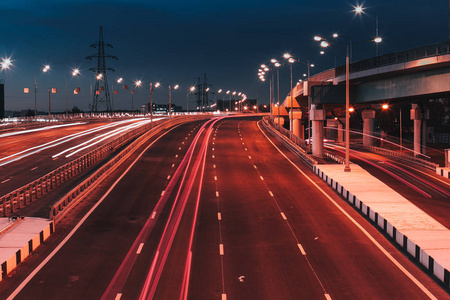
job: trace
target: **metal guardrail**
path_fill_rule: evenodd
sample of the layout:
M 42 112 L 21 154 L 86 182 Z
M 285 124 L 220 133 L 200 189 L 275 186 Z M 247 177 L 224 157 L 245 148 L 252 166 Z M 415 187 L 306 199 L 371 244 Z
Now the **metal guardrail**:
M 262 121 L 263 126 L 276 138 L 285 145 L 285 146 L 296 154 L 308 164 L 312 167 L 312 166 L 317 165 L 317 161 L 310 157 L 306 152 L 297 142 L 303 141 L 306 149 L 306 144 L 303 140 L 296 137 L 299 141 L 290 139 L 289 137 L 282 133 L 271 125 L 269 121 L 269 117 L 265 117 Z
M 30 203 L 40 198 L 61 184 L 67 181 L 98 162 L 102 160 L 112 153 L 118 148 L 147 131 L 151 128 L 151 124 L 149 124 L 133 130 L 102 146 L 72 161 L 21 187 L 0 197 L 0 215 L 7 216 L 13 214 Z
M 65 195 L 50 208 L 50 219 L 56 223 L 66 214 L 70 211 L 71 207 L 83 199 L 85 195 L 99 184 L 100 184 L 103 178 L 104 178 L 118 167 L 138 148 L 150 138 L 160 131 L 180 124 L 192 120 L 192 118 L 176 118 L 163 123 L 155 127 L 151 131 L 147 131 L 134 141 L 108 162 Z M 204 119 L 206 116 L 199 116 L 194 119 Z
M 431 170 L 435 171 L 438 166 L 437 164 L 415 157 L 401 153 L 397 151 L 394 151 L 381 148 L 373 146 L 359 146 L 372 151 L 377 152 L 386 155 L 410 162 L 427 168 Z
M 362 71 L 385 66 L 402 63 L 419 59 L 437 56 L 439 55 L 450 54 L 450 41 L 445 41 L 447 42 L 443 42 L 402 51 L 394 53 L 387 54 L 363 60 L 350 64 L 350 73 Z M 335 77 L 340 76 L 346 73 L 345 65 L 336 68 Z

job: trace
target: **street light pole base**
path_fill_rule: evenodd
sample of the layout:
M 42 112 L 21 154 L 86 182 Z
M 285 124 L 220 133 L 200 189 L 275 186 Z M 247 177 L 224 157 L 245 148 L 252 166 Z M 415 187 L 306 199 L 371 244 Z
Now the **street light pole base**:
M 345 172 L 351 172 L 351 168 L 349 166 L 345 166 L 344 171 Z

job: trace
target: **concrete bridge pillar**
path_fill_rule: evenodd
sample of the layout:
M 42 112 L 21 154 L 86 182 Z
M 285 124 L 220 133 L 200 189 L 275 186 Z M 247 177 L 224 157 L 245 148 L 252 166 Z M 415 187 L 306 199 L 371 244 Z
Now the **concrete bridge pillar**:
M 323 134 L 324 122 L 326 118 L 325 110 L 321 109 L 317 109 L 315 105 L 311 105 L 310 118 L 312 122 L 312 154 L 317 157 L 323 157 L 324 155 Z
M 422 114 L 421 110 L 418 104 L 412 104 L 412 109 L 411 107 L 410 114 L 411 120 L 415 121 L 414 122 L 414 156 L 418 156 L 421 152 L 421 132 Z
M 375 110 L 369 109 L 365 109 L 367 110 L 362 111 L 363 126 L 363 145 L 366 146 L 373 146 L 373 139 L 372 134 L 373 136 L 374 128 Z
M 294 109 L 294 110 L 290 112 L 290 116 L 293 120 L 293 131 L 292 131 L 294 135 L 302 139 L 304 139 L 304 133 L 303 126 L 301 122 L 302 115 L 302 111 L 299 109 Z
M 426 146 L 428 137 L 427 136 L 428 132 L 427 127 L 427 121 L 429 118 L 429 110 L 425 107 L 423 107 L 422 129 L 422 133 L 421 138 L 422 138 L 421 151 L 422 154 L 426 154 Z

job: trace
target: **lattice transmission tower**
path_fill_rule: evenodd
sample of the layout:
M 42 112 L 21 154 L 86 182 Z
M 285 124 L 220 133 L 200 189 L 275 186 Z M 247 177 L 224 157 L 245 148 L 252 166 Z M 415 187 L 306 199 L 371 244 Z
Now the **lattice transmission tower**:
M 211 85 L 207 83 L 207 81 L 206 74 L 204 74 L 203 84 L 200 80 L 200 76 L 198 79 L 198 83 L 196 87 L 194 95 L 196 95 L 196 99 L 197 107 L 199 107 L 200 111 L 204 111 L 208 107 L 209 103 L 209 96 L 208 98 L 209 93 L 212 93 L 211 89 Z
M 116 56 L 105 54 L 105 47 L 113 48 L 112 44 L 104 43 L 103 37 L 102 26 L 100 28 L 99 40 L 97 44 L 91 44 L 90 47 L 97 49 L 97 54 L 91 55 L 86 57 L 86 59 L 91 60 L 95 58 L 97 59 L 97 67 L 88 69 L 96 73 L 96 80 L 94 89 L 93 94 L 93 98 L 91 108 L 91 112 L 99 112 L 104 106 L 104 111 L 112 112 L 112 107 L 110 99 L 109 89 L 108 84 L 106 71 L 116 71 L 106 65 L 106 58 L 118 60 Z

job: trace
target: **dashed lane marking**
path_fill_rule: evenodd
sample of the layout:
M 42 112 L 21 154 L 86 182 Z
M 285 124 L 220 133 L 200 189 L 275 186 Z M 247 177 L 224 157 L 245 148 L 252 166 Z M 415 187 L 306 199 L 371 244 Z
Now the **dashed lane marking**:
M 218 215 L 218 219 L 220 222 L 221 218 L 221 213 L 219 211 Z
M 270 190 L 269 192 L 270 196 L 273 197 L 274 197 L 274 195 Z
M 171 176 L 172 175 L 168 175 L 167 180 L 169 180 Z
M 306 255 L 306 253 L 303 248 L 301 244 L 297 244 L 298 247 L 302 255 Z
M 9 179 L 7 179 L 1 182 L 2 184 L 7 182 L 11 180 Z
M 144 245 L 144 243 L 140 243 L 140 244 L 136 252 L 136 254 L 140 254 Z
M 151 216 L 151 219 L 155 219 L 156 215 L 156 213 L 158 212 L 154 211 Z
M 217 176 L 214 176 L 214 180 L 217 181 Z
M 219 191 L 216 191 L 216 197 L 219 197 Z
M 31 171 L 35 170 L 39 167 L 35 167 L 31 169 Z
M 283 212 L 281 212 L 281 215 L 284 220 L 287 220 L 287 218 Z
M 221 256 L 225 255 L 224 254 L 224 249 L 223 244 L 219 244 L 219 251 Z
M 260 179 L 263 180 L 264 180 L 263 176 L 260 176 Z
M 165 192 L 164 189 L 161 193 L 161 196 L 163 196 Z
M 120 300 L 122 295 L 122 293 L 118 293 L 115 298 L 115 300 Z

